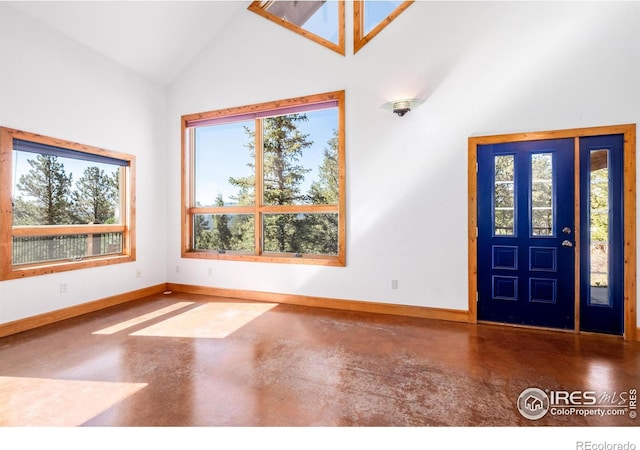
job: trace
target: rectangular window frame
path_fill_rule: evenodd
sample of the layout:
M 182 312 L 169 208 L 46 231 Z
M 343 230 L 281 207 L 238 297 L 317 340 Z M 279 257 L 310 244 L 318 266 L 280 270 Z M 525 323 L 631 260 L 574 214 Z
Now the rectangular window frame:
M 184 258 L 299 264 L 334 266 L 346 266 L 346 209 L 345 164 L 345 94 L 343 90 L 307 96 L 186 115 L 181 117 L 182 148 L 181 243 L 181 254 Z M 265 205 L 262 194 L 262 153 L 258 128 L 256 132 L 256 143 L 255 204 L 250 206 L 195 207 L 195 178 L 194 127 L 255 117 L 258 124 L 260 118 L 303 111 L 310 111 L 324 107 L 330 103 L 338 108 L 338 201 L 336 205 L 313 204 L 291 205 Z M 338 213 L 338 248 L 337 255 L 310 255 L 304 254 L 263 252 L 262 247 L 262 215 L 267 214 L 280 214 L 302 213 Z M 213 250 L 197 250 L 193 249 L 194 216 L 198 214 L 253 214 L 254 219 L 255 239 L 253 253 L 220 252 Z
M 136 261 L 135 231 L 135 156 L 5 127 L 0 128 L 0 281 L 17 279 L 47 274 Z M 35 150 L 39 146 L 58 148 L 64 156 L 78 155 L 76 159 L 114 161 L 120 161 L 121 175 L 120 224 L 87 224 L 59 225 L 13 226 L 13 151 L 15 141 L 34 146 Z M 101 234 L 103 233 L 122 233 L 122 251 L 117 253 L 89 256 L 67 260 L 44 261 L 25 264 L 13 264 L 13 236 L 71 236 Z

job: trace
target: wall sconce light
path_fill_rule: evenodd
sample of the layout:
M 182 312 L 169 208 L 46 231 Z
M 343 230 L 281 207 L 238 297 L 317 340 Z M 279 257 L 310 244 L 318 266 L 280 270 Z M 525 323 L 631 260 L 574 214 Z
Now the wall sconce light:
M 408 112 L 416 108 L 422 104 L 426 100 L 418 99 L 405 99 L 401 100 L 395 100 L 387 103 L 382 106 L 384 109 L 392 112 L 396 114 L 400 117 L 402 117 Z

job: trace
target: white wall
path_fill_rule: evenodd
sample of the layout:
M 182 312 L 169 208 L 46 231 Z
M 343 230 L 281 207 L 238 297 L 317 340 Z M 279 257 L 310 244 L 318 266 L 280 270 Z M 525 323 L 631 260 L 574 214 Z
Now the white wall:
M 477 135 L 546 130 L 640 122 L 639 3 L 479 2 L 418 2 L 410 6 L 399 18 L 354 56 L 350 42 L 345 58 L 245 10 L 238 12 L 232 21 L 168 89 L 168 244 L 167 281 L 210 286 L 467 310 L 467 137 Z M 180 115 L 335 90 L 346 89 L 347 165 L 347 266 L 342 268 L 180 259 L 180 135 L 178 126 Z M 426 103 L 401 119 L 379 108 L 386 101 L 406 97 L 426 98 Z M 399 279 L 399 290 L 390 290 L 390 279 Z M 352 24 L 347 20 L 347 42 L 352 36 Z M 347 4 L 347 19 L 351 18 L 351 6 Z
M 136 155 L 137 159 L 137 261 L 131 263 L 0 282 L 0 323 L 6 322 L 165 282 L 165 226 L 166 208 L 164 184 L 166 139 L 164 127 L 166 116 L 166 97 L 164 88 L 147 81 L 142 77 L 59 33 L 43 26 L 9 6 L 0 2 L 0 59 L 2 63 L 0 83 L 0 125 Z M 59 294 L 59 283 L 67 283 L 68 293 Z M 142 271 L 140 279 L 135 276 L 136 268 Z

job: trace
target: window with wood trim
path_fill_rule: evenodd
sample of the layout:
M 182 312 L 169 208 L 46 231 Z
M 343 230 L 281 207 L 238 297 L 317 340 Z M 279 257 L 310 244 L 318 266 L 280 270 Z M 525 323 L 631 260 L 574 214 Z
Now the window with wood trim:
M 345 176 L 344 91 L 328 93 L 182 116 L 183 151 L 182 253 L 184 257 L 329 265 L 340 266 L 345 265 Z
M 353 5 L 354 11 L 354 54 L 370 41 L 405 10 L 415 1 L 413 0 L 356 0 Z
M 344 1 L 309 0 L 301 1 L 271 0 L 256 0 L 249 5 L 247 9 L 259 15 L 342 55 L 345 55 L 344 18 L 345 14 Z
M 0 227 L 0 279 L 4 280 L 126 262 L 135 260 L 134 193 L 134 156 L 8 128 L 0 127 L 0 212 L 2 220 Z

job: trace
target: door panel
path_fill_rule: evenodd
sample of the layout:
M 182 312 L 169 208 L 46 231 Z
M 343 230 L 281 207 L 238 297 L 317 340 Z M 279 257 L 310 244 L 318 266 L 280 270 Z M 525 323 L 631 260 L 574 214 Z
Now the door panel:
M 623 158 L 624 135 L 609 135 L 580 138 L 581 203 L 580 207 L 581 235 L 581 285 L 580 308 L 580 330 L 598 332 L 622 335 L 624 326 L 624 292 L 623 267 L 624 263 Z
M 479 145 L 477 150 L 478 172 L 478 262 L 478 320 L 568 329 L 574 329 L 575 292 L 574 281 L 575 265 L 574 234 L 574 139 L 557 139 L 486 145 Z

